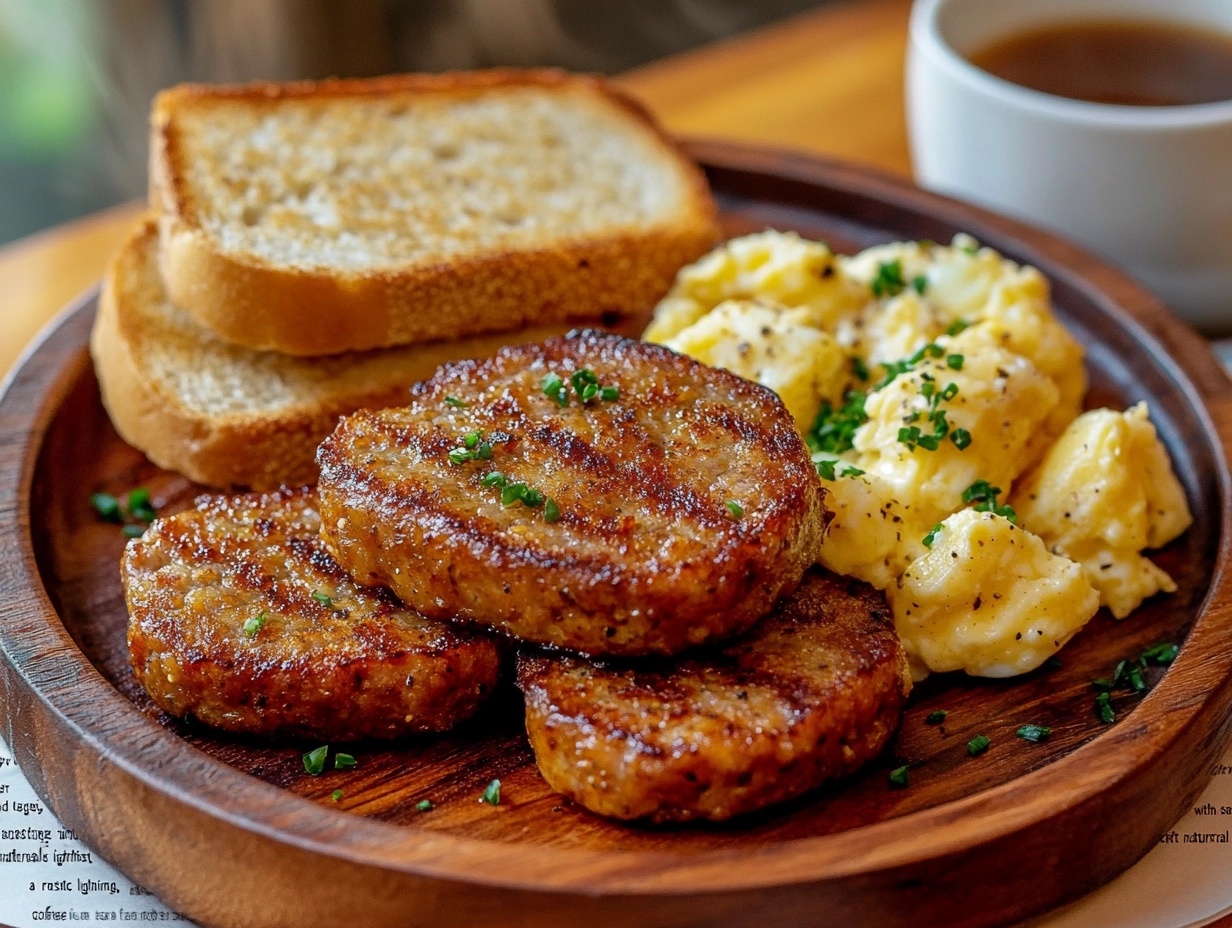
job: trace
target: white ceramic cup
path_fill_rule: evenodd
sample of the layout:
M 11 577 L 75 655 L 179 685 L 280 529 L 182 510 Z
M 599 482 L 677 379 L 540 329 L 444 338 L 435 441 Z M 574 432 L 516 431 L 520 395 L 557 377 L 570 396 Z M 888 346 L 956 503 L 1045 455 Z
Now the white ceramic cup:
M 912 10 L 907 70 L 908 123 L 916 178 L 922 186 L 993 208 L 1060 233 L 1123 266 L 1164 299 L 1179 315 L 1210 334 L 1232 332 L 1232 100 L 1207 104 L 1164 107 L 1115 106 L 1069 99 L 1034 91 L 995 77 L 969 63 L 965 57 L 1004 37 L 1044 26 L 1078 20 L 1147 20 L 1208 27 L 1232 34 L 1232 0 L 916 0 Z

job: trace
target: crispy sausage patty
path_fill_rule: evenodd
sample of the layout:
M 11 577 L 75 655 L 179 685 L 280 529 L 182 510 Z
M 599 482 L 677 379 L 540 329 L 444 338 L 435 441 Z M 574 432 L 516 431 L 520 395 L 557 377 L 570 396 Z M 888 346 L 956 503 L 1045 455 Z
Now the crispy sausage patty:
M 634 669 L 562 655 L 519 657 L 518 684 L 525 696 L 527 730 L 540 770 L 550 786 L 597 814 L 623 819 L 647 818 L 655 821 L 720 820 L 800 795 L 831 778 L 850 773 L 883 749 L 897 725 L 910 684 L 906 661 L 883 596 L 866 584 L 813 570 L 802 584 L 747 636 L 714 656 L 689 659 L 672 668 Z
M 498 680 L 500 653 L 492 638 L 424 617 L 400 605 L 388 591 L 360 588 L 351 582 L 321 544 L 315 492 L 285 490 L 278 493 L 202 498 L 195 508 L 155 522 L 141 539 L 128 544 L 121 569 L 130 616 L 128 640 L 135 675 L 159 707 L 176 716 L 189 716 L 228 731 L 343 740 L 445 730 L 473 713 Z
M 796 584 L 817 554 L 827 515 L 819 482 L 791 416 L 771 391 L 658 346 L 606 334 L 583 332 L 539 344 L 509 347 L 488 360 L 447 364 L 414 390 L 412 406 L 347 416 L 318 452 L 323 533 L 332 553 L 359 582 L 389 586 L 407 603 L 429 616 L 461 619 L 503 629 L 521 638 L 591 654 L 668 654 L 746 629 Z

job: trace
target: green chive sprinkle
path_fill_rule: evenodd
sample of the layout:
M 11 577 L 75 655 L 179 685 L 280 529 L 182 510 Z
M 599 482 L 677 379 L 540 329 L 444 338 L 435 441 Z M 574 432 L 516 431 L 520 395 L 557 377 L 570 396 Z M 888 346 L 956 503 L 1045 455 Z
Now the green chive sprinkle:
M 619 400 L 620 392 L 618 387 L 610 386 L 601 388 L 600 393 L 600 398 L 604 401 L 609 402 Z
M 415 805 L 415 809 L 419 812 L 424 812 L 432 810 L 434 807 L 433 801 L 426 799 L 420 801 Z
M 468 406 L 468 403 L 453 395 L 447 395 L 444 400 L 447 405 L 454 408 L 464 408 Z
M 509 483 L 509 479 L 503 474 L 498 471 L 492 471 L 483 477 L 480 482 L 482 486 L 489 488 L 497 487 L 502 488 L 506 487 Z
M 332 598 L 327 594 L 321 591 L 314 591 L 311 595 L 314 600 L 326 607 L 332 606 Z
M 1016 733 L 1018 738 L 1034 743 L 1038 743 L 1048 739 L 1052 732 L 1051 727 L 1029 724 L 1019 728 Z
M 968 742 L 967 747 L 967 753 L 973 757 L 977 756 L 985 752 L 992 741 L 984 735 L 977 735 Z
M 965 359 L 964 355 L 958 354 L 949 354 L 946 358 L 946 363 L 948 367 L 956 371 L 962 370 Z
M 473 431 L 466 434 L 463 441 L 465 449 L 474 449 L 478 446 L 482 437 L 480 433 L 476 431 Z
M 326 758 L 328 751 L 328 745 L 323 745 L 303 755 L 302 759 L 304 768 L 307 773 L 314 776 L 320 775 L 324 771 Z
M 1170 665 L 1177 657 L 1179 650 L 1179 645 L 1168 642 L 1162 642 L 1148 648 L 1142 653 L 1141 658 L 1145 662 L 1163 666 Z
M 744 510 L 741 504 L 734 500 L 726 500 L 725 505 L 731 517 L 732 518 L 738 520 L 744 515 Z
M 870 372 L 866 362 L 863 358 L 857 355 L 851 358 L 851 364 L 853 372 L 857 379 L 863 382 L 867 382 L 870 376 Z
M 901 261 L 897 259 L 879 264 L 875 275 L 870 282 L 870 289 L 875 297 L 894 296 L 901 292 L 906 285 L 902 275 L 903 271 Z
M 911 282 L 912 287 L 920 295 L 924 295 L 927 288 L 928 280 L 925 274 L 915 275 Z
M 959 334 L 969 327 L 971 323 L 963 319 L 957 319 L 947 328 L 945 334 L 952 337 Z
M 156 512 L 152 504 L 149 489 L 142 487 L 138 487 L 130 491 L 127 497 L 127 508 L 130 516 L 140 521 L 151 522 L 156 516 Z
M 501 781 L 495 778 L 484 790 L 479 800 L 479 802 L 495 806 L 499 805 L 501 800 Z
M 938 523 L 932 529 L 922 540 L 922 544 L 927 548 L 931 549 L 939 532 L 941 532 L 944 524 Z
M 335 754 L 334 763 L 335 769 L 350 769 L 356 767 L 357 763 L 356 758 L 352 755 L 348 753 L 340 753 Z
M 561 512 L 557 503 L 551 498 L 547 498 L 544 505 L 544 521 L 548 523 L 553 523 L 559 520 Z
M 889 777 L 889 782 L 893 787 L 903 788 L 908 786 L 908 775 L 909 765 L 903 765 L 890 772 Z
M 145 530 L 143 526 L 135 524 L 127 524 L 122 527 L 121 532 L 123 537 L 131 539 L 141 537 Z
M 560 376 L 553 372 L 545 376 L 541 382 L 542 391 L 547 396 L 555 401 L 557 405 L 563 408 L 567 406 L 569 401 L 568 392 Z
M 110 494 L 99 492 L 91 495 L 91 504 L 100 518 L 107 522 L 120 523 L 123 518 L 119 502 L 116 498 Z
M 1109 692 L 1115 687 L 1112 681 L 1106 678 L 1098 678 L 1092 681 L 1092 687 L 1100 691 Z
M 948 716 L 948 711 L 944 710 L 934 710 L 927 715 L 924 721 L 929 725 L 939 725 L 944 723 Z
M 339 789 L 335 789 L 331 795 L 331 799 L 335 802 L 340 801 L 343 797 L 343 790 Z
M 245 620 L 242 626 L 242 631 L 245 636 L 250 639 L 255 637 L 262 629 L 266 620 L 266 614 L 263 610 L 262 612 Z
M 1111 696 L 1109 692 L 1105 691 L 1100 693 L 1096 696 L 1095 703 L 1095 711 L 1098 718 L 1105 724 L 1112 724 L 1115 720 L 1115 712 L 1110 702 Z
M 958 428 L 951 431 L 949 436 L 952 443 L 960 450 L 965 450 L 972 442 L 972 435 L 967 429 Z
M 448 453 L 448 458 L 451 464 L 460 465 L 468 461 L 473 459 L 473 454 L 464 448 L 453 448 Z

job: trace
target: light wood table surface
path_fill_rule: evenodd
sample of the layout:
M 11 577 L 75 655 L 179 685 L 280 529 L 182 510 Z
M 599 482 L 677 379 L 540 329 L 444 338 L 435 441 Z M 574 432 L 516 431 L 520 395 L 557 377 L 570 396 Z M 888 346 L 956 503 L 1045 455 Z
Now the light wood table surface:
M 620 83 L 650 106 L 670 130 L 681 134 L 716 136 L 787 146 L 869 164 L 905 175 L 909 170 L 903 113 L 902 68 L 909 0 L 846 0 L 736 38 L 658 62 L 621 77 Z M 0 248 L 0 375 L 6 372 L 38 331 L 75 297 L 97 281 L 123 233 L 141 208 L 134 202 L 69 223 Z

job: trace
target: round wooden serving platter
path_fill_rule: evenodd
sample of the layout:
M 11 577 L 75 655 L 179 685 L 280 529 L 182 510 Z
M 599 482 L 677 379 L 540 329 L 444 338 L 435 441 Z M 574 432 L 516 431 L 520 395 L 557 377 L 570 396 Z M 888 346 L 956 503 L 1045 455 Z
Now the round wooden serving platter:
M 509 687 L 473 722 L 442 738 L 351 746 L 358 768 L 308 776 L 300 756 L 314 744 L 273 744 L 224 736 L 161 716 L 138 689 L 127 666 L 118 562 L 124 542 L 116 526 L 97 521 L 88 496 L 147 485 L 163 512 L 186 505 L 198 488 L 153 466 L 116 437 L 102 408 L 86 349 L 94 298 L 68 311 L 21 364 L 0 401 L 0 636 L 5 736 L 40 796 L 102 855 L 190 917 L 207 925 L 508 926 L 978 926 L 1011 922 L 1089 891 L 1141 857 L 1196 796 L 1228 741 L 1232 688 L 1232 597 L 1226 574 L 1230 545 L 1228 452 L 1232 436 L 1232 388 L 1205 344 L 1123 275 L 1050 235 L 851 167 L 712 142 L 690 148 L 710 174 L 730 235 L 771 226 L 824 238 L 840 251 L 895 239 L 947 240 L 961 230 L 1048 274 L 1059 314 L 1087 346 L 1093 404 L 1148 402 L 1196 513 L 1196 525 L 1157 558 L 1181 587 L 1120 624 L 1101 613 L 1060 655 L 1060 663 L 1010 682 L 936 677 L 915 692 L 891 749 L 859 774 L 792 803 L 719 826 L 649 827 L 608 823 L 551 794 L 537 773 L 521 730 L 521 699 Z M 1096 718 L 1090 681 L 1160 640 L 1184 643 L 1168 671 L 1152 668 L 1148 695 L 1116 694 L 1112 726 Z M 1051 739 L 1032 745 L 1013 734 L 1028 722 L 1053 727 Z M 992 738 L 987 753 L 969 758 L 965 744 L 978 733 Z M 498 807 L 477 802 L 494 777 L 503 783 Z M 892 788 L 887 772 L 910 762 L 910 786 Z M 945 725 L 924 724 L 935 708 L 949 711 Z

